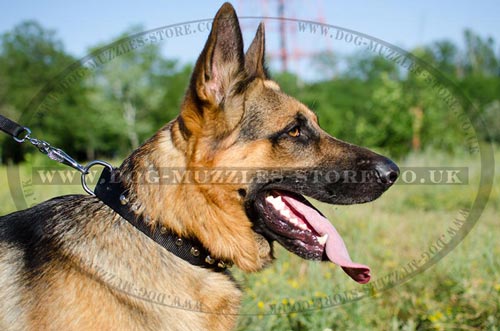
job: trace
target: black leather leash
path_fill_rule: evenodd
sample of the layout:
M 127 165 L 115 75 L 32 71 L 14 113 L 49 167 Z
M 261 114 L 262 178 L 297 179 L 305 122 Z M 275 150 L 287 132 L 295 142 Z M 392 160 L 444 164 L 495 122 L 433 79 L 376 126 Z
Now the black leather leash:
M 133 204 L 129 203 L 127 191 L 119 177 L 118 171 L 106 162 L 97 160 L 91 162 L 84 166 L 80 164 L 62 150 L 54 147 L 44 141 L 31 137 L 31 130 L 15 122 L 0 114 L 0 129 L 11 136 L 16 142 L 21 143 L 28 141 L 53 160 L 72 167 L 81 173 L 82 186 L 87 193 L 94 195 L 145 235 L 170 252 L 193 265 L 214 270 L 218 272 L 224 271 L 231 264 L 221 260 L 217 260 L 210 256 L 209 252 L 197 239 L 179 237 L 166 228 L 160 225 L 154 226 L 152 222 L 134 212 Z M 96 165 L 104 166 L 103 170 L 94 191 L 88 188 L 85 176 L 89 173 L 89 169 Z

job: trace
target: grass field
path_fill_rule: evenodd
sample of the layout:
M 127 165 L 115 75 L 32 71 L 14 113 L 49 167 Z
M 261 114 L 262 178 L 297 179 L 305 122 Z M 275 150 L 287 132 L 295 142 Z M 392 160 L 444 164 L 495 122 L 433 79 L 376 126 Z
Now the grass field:
M 425 271 L 421 270 L 426 261 L 439 255 L 442 244 L 460 236 L 460 229 L 465 229 L 470 224 L 462 222 L 478 192 L 480 165 L 478 159 L 464 155 L 452 157 L 429 152 L 420 155 L 413 155 L 398 163 L 403 166 L 444 166 L 467 167 L 470 182 L 465 185 L 397 185 L 375 202 L 363 205 L 341 207 L 318 204 L 319 208 L 328 216 L 342 235 L 354 260 L 371 266 L 373 278 L 370 285 L 358 285 L 332 264 L 307 262 L 278 247 L 277 260 L 273 266 L 257 274 L 246 275 L 235 270 L 235 275 L 246 293 L 238 330 L 500 330 L 500 318 L 500 231 L 498 214 L 500 210 L 499 167 L 496 166 L 496 184 L 493 188 L 488 205 L 468 235 L 453 250 L 437 263 Z M 6 167 L 1 168 L 0 214 L 15 210 L 22 201 L 37 202 L 59 194 L 84 192 L 78 185 L 45 186 L 22 183 L 22 194 L 15 190 L 17 184 L 12 185 L 13 173 L 21 173 L 20 178 L 29 178 L 32 164 L 51 164 L 37 159 L 18 168 L 11 168 L 8 175 Z M 500 151 L 497 147 L 495 154 L 498 161 Z M 13 195 L 8 186 L 14 186 Z

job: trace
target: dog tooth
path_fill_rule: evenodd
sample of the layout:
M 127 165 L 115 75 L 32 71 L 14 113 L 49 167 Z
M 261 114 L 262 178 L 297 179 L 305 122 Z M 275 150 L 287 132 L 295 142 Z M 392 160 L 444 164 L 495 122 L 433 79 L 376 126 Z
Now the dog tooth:
M 299 228 L 303 230 L 307 230 L 307 227 L 305 223 L 299 219 L 295 217 L 290 217 L 289 220 L 290 222 Z
M 275 198 L 274 196 L 270 195 L 265 198 L 265 200 L 269 202 L 274 202 Z
M 293 217 L 289 219 L 291 223 L 302 230 L 308 230 L 308 229 L 307 225 L 300 220 L 294 217 Z
M 290 218 L 291 216 L 290 210 L 288 209 L 281 209 L 280 212 L 281 215 L 287 217 L 285 218 Z
M 273 204 L 274 205 L 276 209 L 281 210 L 285 208 L 285 203 L 280 200 L 275 200 Z
M 267 195 L 265 199 L 268 200 L 280 200 L 280 201 L 282 200 L 281 196 L 277 195 L 279 196 L 275 196 L 271 194 Z
M 280 196 L 275 197 L 271 195 L 270 195 L 265 198 L 265 199 L 268 203 L 272 205 L 275 209 L 279 211 L 284 210 L 286 205 L 285 204 L 282 200 Z
M 274 196 L 270 195 L 266 197 L 265 200 L 270 202 L 274 202 L 276 199 Z
M 326 234 L 320 237 L 317 237 L 318 242 L 322 245 L 326 245 L 325 244 L 328 238 L 328 234 Z

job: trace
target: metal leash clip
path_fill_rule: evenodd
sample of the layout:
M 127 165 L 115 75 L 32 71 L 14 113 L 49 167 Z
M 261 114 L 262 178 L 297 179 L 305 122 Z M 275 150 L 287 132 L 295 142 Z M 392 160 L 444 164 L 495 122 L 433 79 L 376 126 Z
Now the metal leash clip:
M 31 131 L 28 127 L 23 127 L 24 131 L 18 135 L 13 137 L 16 142 L 21 143 L 28 141 L 33 145 L 42 153 L 46 155 L 53 160 L 71 167 L 77 170 L 81 173 L 81 183 L 83 188 L 87 193 L 91 195 L 95 195 L 93 191 L 89 188 L 86 182 L 86 176 L 89 172 L 90 168 L 96 165 L 101 165 L 110 169 L 111 170 L 113 169 L 112 165 L 104 161 L 96 160 L 90 162 L 85 166 L 82 165 L 75 160 L 66 153 L 62 149 L 51 146 L 48 142 L 31 137 Z

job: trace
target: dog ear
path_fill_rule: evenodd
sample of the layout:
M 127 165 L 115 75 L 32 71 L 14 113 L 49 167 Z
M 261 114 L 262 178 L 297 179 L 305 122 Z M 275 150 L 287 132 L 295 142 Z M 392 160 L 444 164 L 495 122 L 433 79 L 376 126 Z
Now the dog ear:
M 267 71 L 265 65 L 265 33 L 264 24 L 265 23 L 261 22 L 258 28 L 254 39 L 248 49 L 245 56 L 245 68 L 247 72 L 250 76 L 257 77 L 264 79 L 267 79 L 268 77 Z
M 212 25 L 212 29 L 205 46 L 197 61 L 191 80 L 191 84 L 190 88 L 202 102 L 207 102 L 217 106 L 221 104 L 224 99 L 231 91 L 235 86 L 244 69 L 243 40 L 237 16 L 234 9 L 231 4 L 225 3 L 219 10 L 216 15 Z

